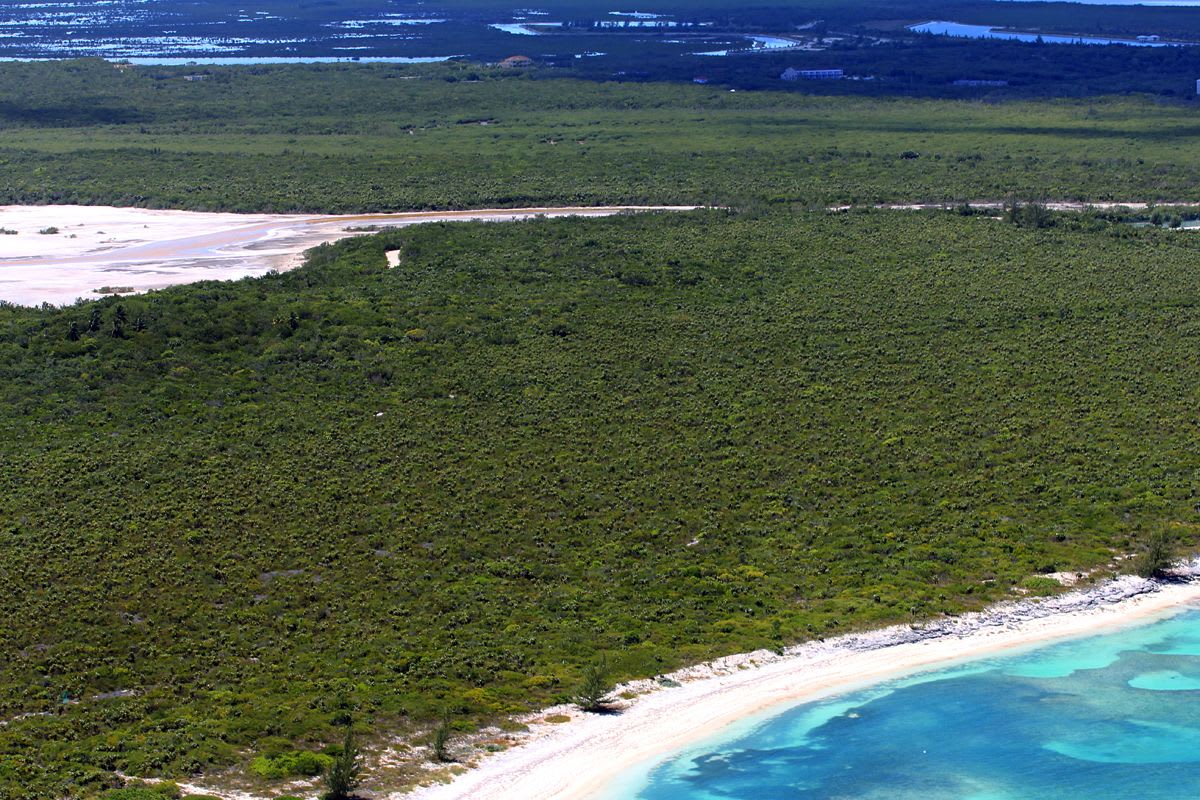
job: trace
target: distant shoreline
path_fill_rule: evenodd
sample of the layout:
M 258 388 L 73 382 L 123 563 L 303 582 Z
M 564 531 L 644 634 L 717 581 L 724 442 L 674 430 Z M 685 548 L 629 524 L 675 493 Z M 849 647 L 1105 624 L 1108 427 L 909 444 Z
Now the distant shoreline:
M 722 658 L 661 677 L 618 686 L 614 693 L 638 693 L 619 715 L 584 715 L 570 707 L 554 707 L 531 717 L 531 732 L 524 743 L 488 758 L 450 783 L 387 796 L 392 800 L 593 800 L 640 766 L 717 734 L 724 728 L 747 717 L 797 703 L 818 700 L 927 669 L 1140 624 L 1181 611 L 1190 603 L 1200 602 L 1200 561 L 1189 563 L 1178 581 L 1164 583 L 1126 576 L 1050 598 L 1007 602 L 982 611 L 914 626 L 897 626 L 798 645 L 780 655 L 764 650 Z M 570 715 L 572 721 L 556 725 L 536 723 L 552 714 Z

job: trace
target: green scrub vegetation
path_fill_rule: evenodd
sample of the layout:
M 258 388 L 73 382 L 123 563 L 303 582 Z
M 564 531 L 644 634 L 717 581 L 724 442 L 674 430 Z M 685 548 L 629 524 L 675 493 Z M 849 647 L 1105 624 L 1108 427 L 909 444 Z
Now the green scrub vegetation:
M 512 71 L 473 66 L 328 65 L 224 68 L 123 68 L 96 61 L 0 65 L 0 203 L 73 203 L 131 205 L 200 210 L 348 212 L 491 206 L 786 203 L 819 207 L 842 203 L 999 200 L 1013 193 L 1025 200 L 1200 200 L 1200 154 L 1195 147 L 1195 110 L 1189 105 L 1141 98 L 999 103 L 873 97 L 818 97 L 786 92 L 731 92 L 721 87 L 654 83 L 597 83 L 550 78 L 555 70 Z M 211 74 L 205 81 L 182 80 L 197 69 Z
M 0 652 L 0 795 L 14 800 L 91 796 L 117 784 L 114 771 L 146 777 L 326 766 L 352 717 L 367 753 L 387 737 L 423 737 L 447 719 L 455 731 L 576 696 L 590 667 L 605 662 L 610 680 L 659 674 L 698 659 L 971 609 L 1045 585 L 1030 576 L 1104 565 L 1155 531 L 1168 531 L 1180 548 L 1194 545 L 1196 496 L 1195 342 L 1200 330 L 1199 240 L 1191 233 L 1055 214 L 1034 226 L 947 212 L 814 212 L 780 207 L 498 224 L 437 223 L 318 247 L 304 268 L 263 279 L 201 284 L 59 309 L 0 308 Z M 384 252 L 399 248 L 401 265 L 387 269 Z

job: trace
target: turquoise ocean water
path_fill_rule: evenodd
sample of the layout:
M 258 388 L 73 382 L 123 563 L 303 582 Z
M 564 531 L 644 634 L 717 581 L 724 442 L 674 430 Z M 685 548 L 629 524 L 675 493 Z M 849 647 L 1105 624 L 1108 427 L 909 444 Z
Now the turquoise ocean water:
M 1169 619 L 1111 634 L 1055 644 L 1019 654 L 976 661 L 883 684 L 829 700 L 801 705 L 743 722 L 702 743 L 628 776 L 610 791 L 611 800 L 785 800 L 910 800 L 1150 800 L 1200 797 L 1200 610 L 1191 609 Z

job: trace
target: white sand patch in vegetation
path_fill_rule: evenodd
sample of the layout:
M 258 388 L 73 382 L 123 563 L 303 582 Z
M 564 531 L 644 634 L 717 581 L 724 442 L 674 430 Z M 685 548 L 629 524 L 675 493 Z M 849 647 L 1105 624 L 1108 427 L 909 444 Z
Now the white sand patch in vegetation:
M 0 300 L 20 305 L 64 304 L 112 293 L 139 292 L 202 280 L 229 280 L 293 268 L 302 263 L 305 249 L 372 230 L 445 220 L 510 221 L 535 217 L 600 216 L 629 212 L 691 210 L 690 206 L 655 207 L 635 206 L 502 209 L 362 215 L 256 215 L 64 205 L 60 206 L 0 206 L 0 277 Z

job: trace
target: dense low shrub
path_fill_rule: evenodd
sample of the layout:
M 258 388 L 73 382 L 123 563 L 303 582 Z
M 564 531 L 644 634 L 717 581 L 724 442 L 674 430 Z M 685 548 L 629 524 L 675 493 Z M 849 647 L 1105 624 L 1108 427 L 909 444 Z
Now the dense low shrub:
M 295 750 L 272 756 L 260 755 L 251 761 L 250 770 L 255 774 L 266 779 L 277 779 L 320 775 L 334 761 L 331 756 L 315 752 Z
M 107 791 L 102 796 L 102 800 L 174 800 L 182 795 L 179 788 L 175 783 L 163 783 L 146 786 L 129 787 Z
M 382 735 L 425 737 L 445 712 L 454 730 L 576 695 L 589 665 L 607 659 L 612 681 L 663 674 L 690 660 L 976 608 L 1012 594 L 1028 575 L 1103 566 L 1157 529 L 1171 530 L 1181 551 L 1195 542 L 1195 341 L 1200 335 L 1199 239 L 1156 228 L 1011 225 L 985 216 L 877 211 L 847 214 L 770 210 L 415 227 L 320 248 L 307 268 L 251 281 L 213 282 L 59 309 L 0 308 L 0 528 L 10 590 L 0 596 L 0 716 L 55 711 L 0 726 L 0 796 L 41 800 L 100 772 L 174 776 L 257 763 L 268 776 L 293 773 L 296 748 L 337 741 L 350 716 Z M 146 328 L 110 337 L 118 306 Z M 403 268 L 387 269 L 386 250 L 403 249 Z M 628 285 L 617 273 L 647 275 L 651 285 Z

